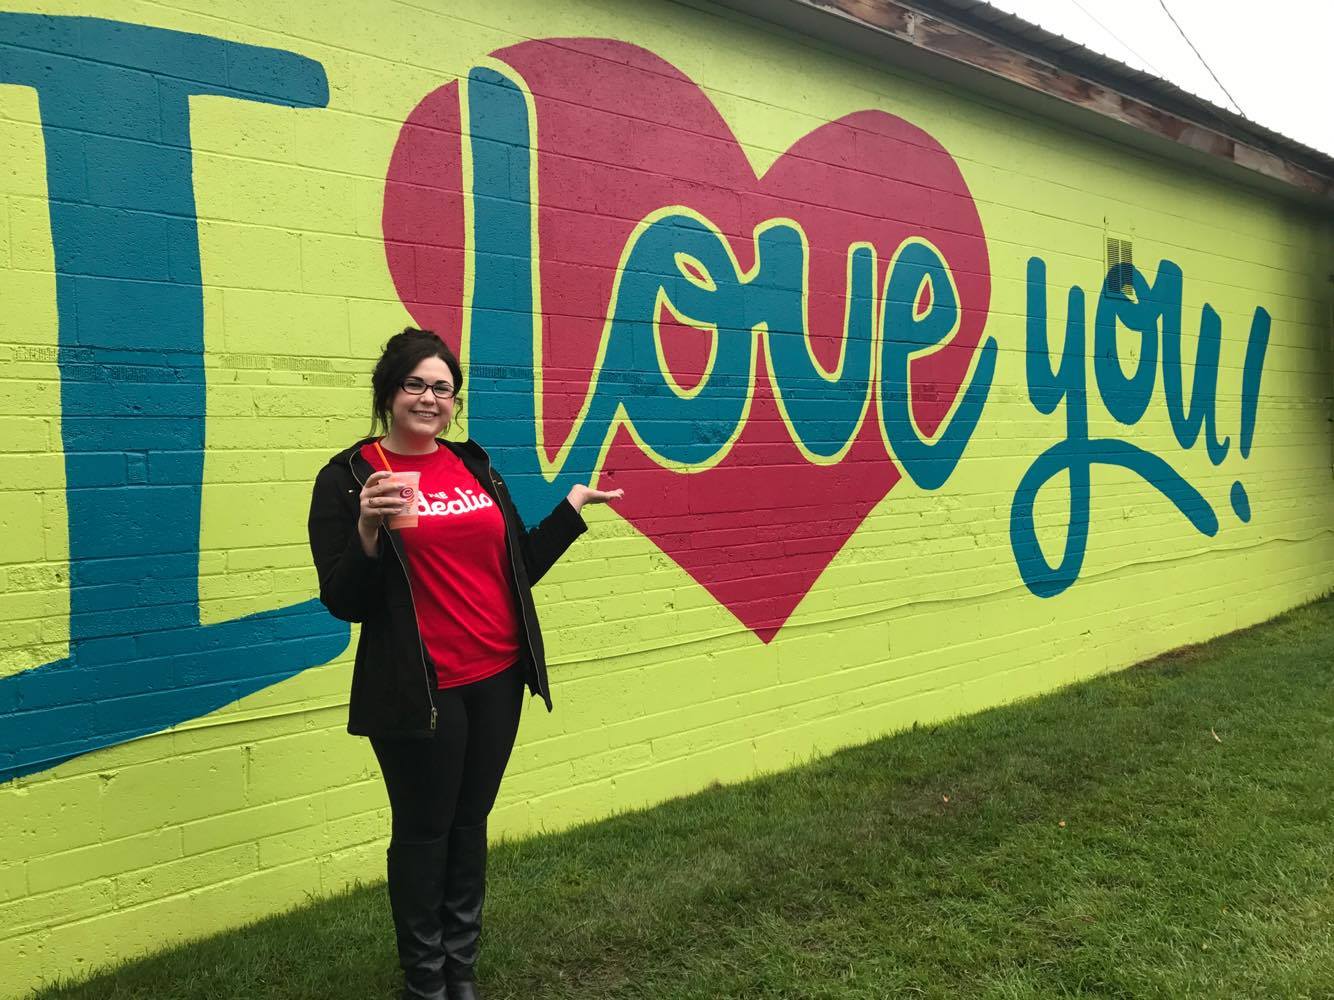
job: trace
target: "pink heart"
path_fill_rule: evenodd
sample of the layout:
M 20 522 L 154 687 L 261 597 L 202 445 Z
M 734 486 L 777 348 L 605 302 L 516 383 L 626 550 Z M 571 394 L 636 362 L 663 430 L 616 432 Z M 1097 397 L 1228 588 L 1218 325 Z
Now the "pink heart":
M 828 369 L 838 362 L 843 333 L 848 247 L 866 241 L 878 251 L 878 291 L 895 250 L 910 236 L 930 239 L 952 268 L 962 309 L 960 330 L 944 348 L 912 362 L 913 412 L 924 434 L 934 432 L 954 401 L 985 324 L 991 289 L 986 241 L 973 199 L 953 158 L 923 130 L 882 111 L 862 110 L 813 128 L 758 177 L 730 129 L 700 87 L 670 64 L 636 45 L 605 39 L 573 38 L 528 41 L 493 53 L 526 81 L 536 104 L 546 442 L 557 446 L 570 432 L 588 386 L 622 249 L 638 221 L 664 206 L 683 205 L 721 226 L 744 270 L 754 264 L 753 229 L 779 216 L 799 221 L 809 240 L 809 335 L 815 356 Z M 845 457 L 836 465 L 816 466 L 802 457 L 779 414 L 761 351 L 748 420 L 728 457 L 711 470 L 685 475 L 660 468 L 621 429 L 602 466 L 611 484 L 627 489 L 617 509 L 765 642 L 769 642 L 860 524 L 901 478 L 885 449 L 873 405 Z M 435 330 L 457 347 L 460 340 L 464 235 L 458 84 L 451 83 L 427 95 L 404 123 L 388 174 L 383 225 L 388 261 L 400 296 L 420 326 Z M 664 319 L 664 357 L 677 382 L 689 386 L 703 377 L 710 335 Z M 753 97 L 780 103 L 790 95 L 774 92 Z

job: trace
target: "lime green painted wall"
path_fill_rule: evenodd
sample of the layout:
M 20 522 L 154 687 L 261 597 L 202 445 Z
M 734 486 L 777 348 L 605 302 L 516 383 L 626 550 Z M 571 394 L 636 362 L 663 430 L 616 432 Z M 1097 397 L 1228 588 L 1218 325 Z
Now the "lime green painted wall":
M 833 475 L 812 495 L 784 497 L 783 460 L 749 481 L 743 474 L 724 490 L 764 533 L 764 514 L 798 502 L 854 518 L 847 537 L 776 629 L 756 628 L 719 577 L 664 553 L 664 537 L 641 515 L 600 508 L 588 511 L 591 531 L 537 589 L 552 669 L 556 713 L 529 707 L 492 826 L 506 837 L 559 828 L 780 767 L 926 721 L 1031 696 L 1270 616 L 1329 590 L 1334 581 L 1334 225 L 1311 210 L 889 67 L 870 67 L 775 32 L 674 4 L 498 0 L 460 16 L 456 5 L 302 2 L 274 7 L 246 0 L 21 4 L 9 9 L 59 19 L 76 14 L 294 53 L 327 79 L 327 98 L 292 107 L 222 93 L 189 98 L 189 137 L 196 223 L 205 434 L 199 504 L 197 626 L 304 605 L 317 593 L 305 543 L 305 507 L 315 471 L 367 426 L 368 372 L 382 342 L 414 319 L 386 260 L 385 190 L 401 128 L 426 96 L 528 38 L 614 39 L 661 59 L 701 90 L 682 90 L 682 115 L 713 104 L 758 176 L 769 175 L 792 145 L 841 117 L 882 111 L 914 126 L 944 149 L 975 204 L 989 269 L 989 304 L 975 319 L 972 343 L 995 342 L 995 369 L 985 407 L 948 481 L 931 489 L 902 478 L 858 520 Z M 66 437 L 100 457 L 84 482 L 106 491 L 137 489 L 165 524 L 188 493 L 173 492 L 166 444 L 97 448 L 101 439 L 62 410 L 60 349 L 74 366 L 80 349 L 98 351 L 90 316 L 101 286 L 62 299 L 56 271 L 111 280 L 131 251 L 100 259 L 87 247 L 58 265 L 49 183 L 60 169 L 95 193 L 132 189 L 141 200 L 156 181 L 134 173 L 136 144 L 171 145 L 155 110 L 134 112 L 162 127 L 125 140 L 127 159 L 49 164 L 37 88 L 17 81 L 24 53 L 48 44 L 11 21 L 0 32 L 0 749 L 29 763 L 0 787 L 0 994 L 247 921 L 354 881 L 379 877 L 387 837 L 387 803 L 366 743 L 344 733 L 350 652 L 257 686 L 203 714 L 117 740 L 115 722 L 138 710 L 118 701 L 122 673 L 134 674 L 134 651 L 93 675 L 71 649 L 71 539 L 84 514 L 68 509 Z M 1086 290 L 1090 344 L 1107 237 L 1131 239 L 1137 264 L 1151 280 L 1162 259 L 1182 271 L 1186 385 L 1206 302 L 1221 318 L 1217 432 L 1232 439 L 1226 458 L 1174 437 L 1161 377 L 1133 425 L 1116 421 L 1100 396 L 1091 351 L 1085 361 L 1092 437 L 1127 441 L 1171 464 L 1219 519 L 1214 535 L 1200 533 L 1142 475 L 1096 466 L 1092 474 L 1088 546 L 1077 578 L 1057 595 L 1038 597 L 1017 568 L 1010 522 L 1015 493 L 1030 464 L 1065 435 L 1065 406 L 1046 416 L 1031 403 L 1025 366 L 1028 260 L 1045 260 L 1052 342 L 1060 341 L 1073 284 Z M 689 506 L 690 488 L 718 499 L 717 481 L 686 462 L 643 470 L 644 483 L 664 483 L 663 513 L 707 549 L 707 531 L 726 517 Z M 1272 317 L 1249 458 L 1241 455 L 1242 369 L 1257 307 Z M 591 164 L 635 165 L 635 137 L 655 130 L 575 116 Z M 1036 528 L 1048 560 L 1056 561 L 1070 520 L 1068 481 L 1060 476 L 1037 495 Z M 751 584 L 763 596 L 780 592 L 782 552 L 795 560 L 809 543 L 778 529 L 760 542 Z M 80 376 L 79 393 L 127 394 L 119 419 L 136 420 L 133 399 L 156 375 Z M 161 282 L 188 285 L 178 229 L 164 222 L 162 246 L 133 248 L 144 260 L 161 251 Z M 217 55 L 221 88 L 236 87 L 246 66 L 213 50 L 182 49 L 176 72 L 187 79 Z M 129 43 L 82 47 L 60 57 L 143 73 Z M 157 592 L 152 580 L 102 606 L 130 622 Z M 739 256 L 753 260 L 753 223 L 715 219 Z M 919 198 L 931 226 L 950 216 L 957 193 L 931 188 Z M 53 766 L 30 763 L 64 739 L 103 743 Z M 947 424 L 958 385 L 979 379 L 981 347 L 939 400 Z M 525 99 L 540 128 L 555 97 L 528 81 Z M 1138 338 L 1121 329 L 1121 366 L 1128 375 L 1140 358 Z M 1244 484 L 1253 514 L 1243 523 L 1228 501 L 1233 481 Z M 189 688 L 188 656 L 155 691 Z M 132 339 L 145 317 L 132 311 L 107 327 Z M 602 203 L 612 229 L 621 222 L 613 180 Z M 38 723 L 34 714 L 77 701 L 84 710 Z M 946 167 L 882 163 L 881 177 Z M 842 296 L 845 289 L 810 283 L 807 297 Z M 874 244 L 882 278 L 896 247 Z M 843 464 L 853 477 L 892 456 Z M 675 93 L 645 97 L 646 107 L 669 107 Z M 557 288 L 542 288 L 544 305 L 559 310 Z M 751 403 L 767 376 L 751 372 Z

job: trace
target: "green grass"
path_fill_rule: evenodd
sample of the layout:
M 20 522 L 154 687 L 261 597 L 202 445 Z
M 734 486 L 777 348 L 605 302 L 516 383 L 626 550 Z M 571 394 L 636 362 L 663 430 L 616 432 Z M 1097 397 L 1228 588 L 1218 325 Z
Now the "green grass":
M 499 846 L 494 852 L 482 975 L 488 998 L 986 998 L 1334 998 L 1334 602 L 1327 598 L 1266 625 L 1035 700 L 899 735 L 782 774 L 704 793 L 567 832 Z M 39 994 L 42 998 L 391 998 L 397 978 L 383 886 L 370 886 Z

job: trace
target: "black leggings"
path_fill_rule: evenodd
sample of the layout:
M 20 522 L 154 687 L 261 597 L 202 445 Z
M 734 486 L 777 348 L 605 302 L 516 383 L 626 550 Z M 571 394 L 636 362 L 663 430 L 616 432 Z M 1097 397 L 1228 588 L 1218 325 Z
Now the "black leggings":
M 397 841 L 428 841 L 447 835 L 453 826 L 474 826 L 485 822 L 495 800 L 517 733 L 524 686 L 524 663 L 520 661 L 502 672 L 474 683 L 435 691 L 437 726 L 434 737 L 428 740 L 371 739 L 386 784 L 392 812 L 392 838 Z

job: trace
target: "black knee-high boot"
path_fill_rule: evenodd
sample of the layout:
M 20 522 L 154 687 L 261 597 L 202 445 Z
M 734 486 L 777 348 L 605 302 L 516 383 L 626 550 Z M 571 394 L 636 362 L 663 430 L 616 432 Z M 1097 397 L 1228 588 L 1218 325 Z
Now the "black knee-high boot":
M 445 1000 L 445 954 L 440 916 L 449 837 L 425 841 L 391 841 L 387 854 L 388 890 L 400 963 L 404 973 L 402 1000 Z
M 484 821 L 481 825 L 454 827 L 450 833 L 443 900 L 441 910 L 446 958 L 445 973 L 448 1000 L 480 1000 L 475 979 L 475 967 L 478 955 L 485 887 L 487 843 L 487 827 Z

